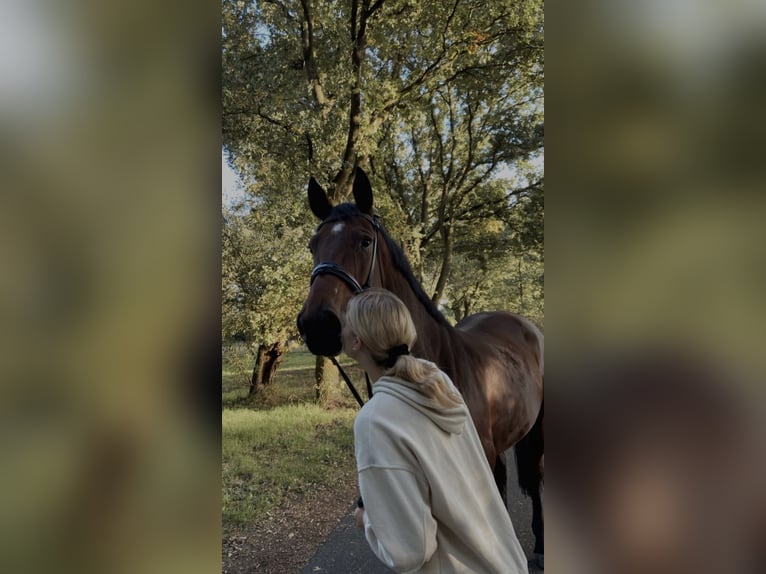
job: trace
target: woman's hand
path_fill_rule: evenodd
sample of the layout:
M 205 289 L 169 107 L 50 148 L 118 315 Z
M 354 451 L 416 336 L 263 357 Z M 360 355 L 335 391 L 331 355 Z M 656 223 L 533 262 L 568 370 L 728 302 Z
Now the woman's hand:
M 355 521 L 358 528 L 364 529 L 364 517 L 365 509 L 357 507 L 354 514 Z

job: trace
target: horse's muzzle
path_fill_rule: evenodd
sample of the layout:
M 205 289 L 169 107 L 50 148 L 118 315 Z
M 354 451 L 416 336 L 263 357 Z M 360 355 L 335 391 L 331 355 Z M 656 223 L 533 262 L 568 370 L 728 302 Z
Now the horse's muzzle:
M 299 331 L 309 350 L 313 355 L 328 356 L 336 356 L 342 351 L 341 328 L 341 322 L 335 313 L 326 309 L 322 309 L 315 313 L 308 315 L 304 313 L 299 314 L 297 321 Z

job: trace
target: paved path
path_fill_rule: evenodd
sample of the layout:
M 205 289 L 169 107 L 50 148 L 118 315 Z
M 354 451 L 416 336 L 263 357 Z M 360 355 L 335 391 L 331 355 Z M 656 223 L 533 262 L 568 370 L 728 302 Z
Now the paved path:
M 384 566 L 372 552 L 361 531 L 354 524 L 352 513 L 353 506 L 335 529 L 303 569 L 300 574 L 392 574 L 393 571 Z M 528 498 L 523 496 L 519 491 L 513 454 L 509 451 L 507 455 L 509 512 L 521 544 L 528 557 L 532 556 L 534 541 L 530 528 L 531 520 L 531 504 Z M 536 569 L 530 568 L 531 573 L 543 572 Z

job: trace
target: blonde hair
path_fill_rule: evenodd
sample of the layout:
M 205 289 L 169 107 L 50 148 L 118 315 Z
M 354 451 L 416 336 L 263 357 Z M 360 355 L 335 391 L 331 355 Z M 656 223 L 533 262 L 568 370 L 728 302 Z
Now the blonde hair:
M 362 340 L 374 361 L 382 367 L 388 367 L 384 374 L 402 379 L 416 385 L 422 394 L 433 399 L 440 405 L 447 408 L 463 404 L 462 399 L 453 389 L 448 381 L 448 377 L 432 362 L 406 354 L 395 355 L 405 345 L 410 352 L 417 339 L 417 333 L 409 311 L 403 302 L 394 294 L 386 290 L 374 288 L 358 294 L 351 298 L 346 308 L 346 320 L 350 329 Z

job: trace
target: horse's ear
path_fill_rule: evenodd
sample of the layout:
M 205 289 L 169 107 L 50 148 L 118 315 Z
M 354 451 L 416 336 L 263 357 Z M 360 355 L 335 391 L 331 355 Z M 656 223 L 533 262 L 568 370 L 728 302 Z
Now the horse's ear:
M 308 196 L 310 208 L 314 215 L 321 220 L 327 219 L 333 207 L 328 199 L 324 190 L 318 182 L 311 176 L 308 187 Z
M 372 216 L 373 196 L 370 182 L 365 172 L 360 167 L 356 167 L 355 176 L 353 186 L 353 195 L 357 206 L 361 212 Z

